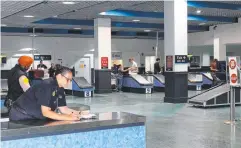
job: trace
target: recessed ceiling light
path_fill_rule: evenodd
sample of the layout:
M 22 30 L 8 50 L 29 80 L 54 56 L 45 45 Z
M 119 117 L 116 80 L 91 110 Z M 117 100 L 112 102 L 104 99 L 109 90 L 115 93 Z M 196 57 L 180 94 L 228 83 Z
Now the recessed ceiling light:
M 95 51 L 95 49 L 91 49 L 90 51 Z
M 34 37 L 38 36 L 34 34 L 35 35 L 32 34 L 28 36 Z
M 139 22 L 141 20 L 134 19 L 136 20 L 131 20 L 134 22 Z
M 33 18 L 35 16 L 29 15 L 24 15 L 25 18 Z
M 205 25 L 207 23 L 201 23 L 198 25 Z
M 59 15 L 56 15 L 52 17 L 56 18 L 59 17 L 57 16 Z
M 203 11 L 200 10 L 197 10 L 196 13 L 199 14 Z
M 106 12 L 100 12 L 102 13 L 98 13 L 101 15 L 106 15 Z
M 72 28 L 76 30 L 81 30 L 81 28 Z
M 1 27 L 6 27 L 8 25 L 4 24 L 1 24 Z
M 74 2 L 70 2 L 66 1 L 68 2 L 63 2 L 61 3 L 68 5 L 72 5 L 76 3 Z
M 144 32 L 150 32 L 152 30 L 144 30 Z
M 31 48 L 23 48 L 18 51 L 32 51 L 37 49 Z

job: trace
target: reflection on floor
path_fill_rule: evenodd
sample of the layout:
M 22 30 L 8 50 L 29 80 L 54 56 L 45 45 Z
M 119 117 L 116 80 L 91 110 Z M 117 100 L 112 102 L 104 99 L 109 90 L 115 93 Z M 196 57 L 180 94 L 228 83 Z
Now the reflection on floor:
M 69 96 L 67 98 L 68 105 L 74 106 L 78 106 L 78 104 L 86 104 L 91 106 L 92 112 L 99 112 L 120 111 L 133 113 L 147 116 L 147 148 L 241 148 L 241 121 L 238 121 L 237 125 L 233 128 L 229 125 L 225 125 L 223 121 L 229 119 L 229 107 L 208 109 L 193 108 L 186 104 L 173 104 L 163 103 L 164 93 L 156 93 L 149 95 L 126 93 L 118 93 L 95 95 L 95 97 L 86 99 Z M 236 117 L 240 119 L 241 111 L 241 107 L 236 107 Z M 190 90 L 189 95 L 194 95 L 197 93 Z

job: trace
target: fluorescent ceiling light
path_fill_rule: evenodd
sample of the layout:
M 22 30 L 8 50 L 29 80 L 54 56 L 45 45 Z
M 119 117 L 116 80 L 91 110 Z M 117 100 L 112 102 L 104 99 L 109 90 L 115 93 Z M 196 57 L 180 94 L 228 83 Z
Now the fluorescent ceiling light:
M 139 22 L 141 20 L 135 20 L 137 19 L 131 21 L 135 22 Z
M 196 13 L 199 14 L 203 11 L 200 10 L 197 10 Z
M 29 18 L 33 18 L 35 16 L 29 15 L 25 15 L 22 17 Z
M 100 12 L 102 13 L 98 13 L 101 15 L 106 15 L 106 12 Z
M 1 24 L 1 27 L 6 27 L 8 25 L 4 24 Z
M 90 51 L 95 51 L 95 49 L 91 49 Z
M 24 56 L 28 56 L 32 57 L 34 55 L 40 55 L 37 53 L 35 54 L 14 54 L 13 57 L 19 57 Z
M 72 28 L 76 30 L 81 30 L 81 28 Z
M 72 5 L 76 3 L 74 2 L 62 2 L 62 3 L 68 5 Z
M 144 30 L 144 32 L 150 32 L 152 30 Z
M 59 17 L 57 16 L 59 15 L 56 15 L 52 17 L 56 18 Z
M 31 48 L 23 48 L 18 51 L 32 51 L 37 49 Z
M 201 23 L 198 25 L 205 25 L 207 23 Z

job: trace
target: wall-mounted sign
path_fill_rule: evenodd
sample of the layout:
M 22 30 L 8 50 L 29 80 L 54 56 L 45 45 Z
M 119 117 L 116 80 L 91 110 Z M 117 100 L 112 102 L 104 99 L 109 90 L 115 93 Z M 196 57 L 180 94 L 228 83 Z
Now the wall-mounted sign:
M 167 57 L 166 55 L 166 71 L 173 71 L 173 56 L 168 55 Z
M 46 61 L 50 61 L 51 59 L 51 55 L 34 55 L 34 60 L 39 61 L 41 60 Z
M 101 69 L 108 69 L 108 57 L 101 57 Z
M 240 71 L 239 73 L 240 65 L 237 63 L 240 63 L 240 58 L 238 57 L 228 57 L 229 72 L 230 82 L 230 86 L 231 86 L 235 87 L 240 86 L 241 82 L 240 84 Z
M 186 55 L 175 55 L 175 63 L 188 63 L 188 56 Z
M 112 52 L 112 60 L 118 60 L 122 59 L 122 52 Z

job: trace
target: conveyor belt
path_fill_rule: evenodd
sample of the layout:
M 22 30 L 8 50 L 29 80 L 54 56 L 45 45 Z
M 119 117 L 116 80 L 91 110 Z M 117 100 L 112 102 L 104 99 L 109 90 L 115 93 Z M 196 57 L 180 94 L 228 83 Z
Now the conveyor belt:
M 164 76 L 161 74 L 157 74 L 153 75 L 153 76 L 162 83 L 165 84 L 165 76 Z
M 81 88 L 91 88 L 92 87 L 87 81 L 84 77 L 75 77 L 74 76 L 73 81 L 75 81 L 77 85 Z
M 225 94 L 229 92 L 230 90 L 230 86 L 227 82 L 226 84 L 221 84 L 217 86 L 211 88 L 199 94 L 192 97 L 191 98 L 188 102 L 188 103 L 193 105 L 204 106 L 204 107 L 206 106 L 206 102 L 210 101 L 210 100 Z M 209 106 L 215 106 L 215 101 L 212 102 L 214 103 Z M 227 96 L 226 98 L 228 99 Z M 228 101 L 227 102 L 228 104 Z
M 131 77 L 139 83 L 139 84 L 144 85 L 151 85 L 153 84 L 148 81 L 142 76 L 137 74 L 134 74 L 129 76 Z

